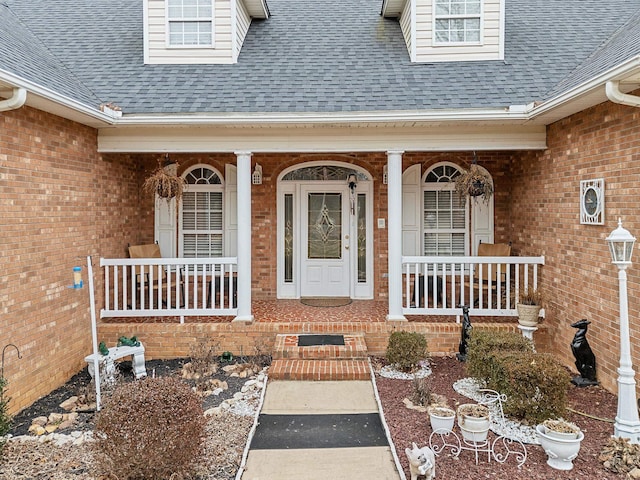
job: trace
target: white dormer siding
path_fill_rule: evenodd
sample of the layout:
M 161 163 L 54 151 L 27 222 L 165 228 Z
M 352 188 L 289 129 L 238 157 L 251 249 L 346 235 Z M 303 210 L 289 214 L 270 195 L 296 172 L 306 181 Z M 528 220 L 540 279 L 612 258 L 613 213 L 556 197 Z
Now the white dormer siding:
M 447 61 L 500 60 L 504 59 L 504 16 L 505 0 L 408 0 L 401 2 L 397 0 L 386 0 L 383 4 L 382 15 L 390 17 L 398 17 L 411 60 L 417 63 L 427 63 Z
M 245 4 L 245 0 L 166 0 L 143 0 L 144 16 L 144 64 L 230 64 L 236 62 L 253 16 L 264 18 L 268 18 L 268 10 L 264 1 L 249 0 L 250 8 Z
M 236 58 L 239 53 L 239 48 L 243 43 L 251 22 L 251 18 L 243 2 L 238 2 L 236 16 L 237 20 L 236 25 L 236 35 L 237 37 L 236 44 L 238 48 L 235 54 Z

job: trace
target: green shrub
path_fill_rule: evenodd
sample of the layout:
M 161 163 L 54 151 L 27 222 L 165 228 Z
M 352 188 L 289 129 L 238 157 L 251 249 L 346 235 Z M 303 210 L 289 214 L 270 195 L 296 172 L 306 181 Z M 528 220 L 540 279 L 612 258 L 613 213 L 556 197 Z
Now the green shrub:
M 533 345 L 531 341 L 524 338 L 520 333 L 489 330 L 480 330 L 474 329 L 468 341 L 468 348 L 466 362 L 466 370 L 468 375 L 480 381 L 491 389 L 497 390 L 496 386 L 496 375 L 501 375 L 500 366 L 496 364 L 496 355 L 500 353 L 513 352 L 533 352 Z
M 511 352 L 495 356 L 502 372 L 495 377 L 496 381 L 495 390 L 506 395 L 507 399 L 503 406 L 505 415 L 514 417 L 529 425 L 541 424 L 545 419 L 562 417 L 566 414 L 567 398 L 567 390 L 570 384 L 570 376 L 568 370 L 550 355 L 531 352 L 523 352 L 515 353 Z
M 4 377 L 0 377 L 0 436 L 3 437 L 10 432 L 12 425 L 12 416 L 8 412 L 8 406 L 11 398 L 6 395 L 6 390 L 8 382 Z M 0 437 L 0 460 L 1 459 L 5 444 L 5 440 Z
M 187 384 L 175 377 L 159 377 L 119 385 L 96 417 L 94 452 L 99 466 L 115 478 L 136 480 L 181 478 L 190 472 L 194 462 L 202 452 L 204 436 L 205 419 L 200 401 Z
M 387 347 L 386 356 L 388 363 L 403 371 L 410 371 L 416 369 L 419 362 L 428 356 L 426 339 L 424 335 L 414 332 L 395 331 L 390 336 Z
M 8 411 L 8 407 L 10 399 L 6 394 L 6 390 L 8 383 L 4 377 L 0 377 L 0 437 L 5 436 L 11 430 L 12 422 L 12 418 Z

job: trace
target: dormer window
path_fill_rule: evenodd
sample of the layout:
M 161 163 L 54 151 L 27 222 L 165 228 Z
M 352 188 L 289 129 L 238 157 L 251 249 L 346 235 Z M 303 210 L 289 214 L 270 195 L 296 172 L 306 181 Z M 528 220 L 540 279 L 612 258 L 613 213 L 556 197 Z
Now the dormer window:
M 481 35 L 481 0 L 434 0 L 435 4 L 434 26 L 435 38 L 435 44 L 439 45 L 464 44 L 476 44 L 480 43 Z
M 173 47 L 213 47 L 213 0 L 167 0 L 168 42 L 168 46 Z

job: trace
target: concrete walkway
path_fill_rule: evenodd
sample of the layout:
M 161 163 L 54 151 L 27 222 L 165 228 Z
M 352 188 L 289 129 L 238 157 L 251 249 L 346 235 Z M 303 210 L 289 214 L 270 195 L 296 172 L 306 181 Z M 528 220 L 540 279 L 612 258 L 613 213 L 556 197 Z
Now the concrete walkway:
M 269 381 L 256 432 L 252 440 L 241 480 L 372 480 L 397 480 L 401 479 L 378 414 L 378 407 L 371 381 Z

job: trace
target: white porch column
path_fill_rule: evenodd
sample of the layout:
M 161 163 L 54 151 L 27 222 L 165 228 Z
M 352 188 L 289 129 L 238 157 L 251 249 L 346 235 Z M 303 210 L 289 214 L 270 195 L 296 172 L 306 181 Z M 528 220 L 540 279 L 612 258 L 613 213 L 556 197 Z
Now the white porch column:
M 238 289 L 237 295 L 238 301 L 238 308 L 237 315 L 233 321 L 252 322 L 254 318 L 252 314 L 251 305 L 252 300 L 251 289 L 252 234 L 251 227 L 252 222 L 251 203 L 251 152 L 240 151 L 235 153 L 237 157 L 237 235 Z
M 387 320 L 406 320 L 402 312 L 402 157 L 403 151 L 387 151 L 388 161 L 388 210 L 387 214 L 388 220 L 388 285 L 389 289 L 388 296 L 388 313 Z

